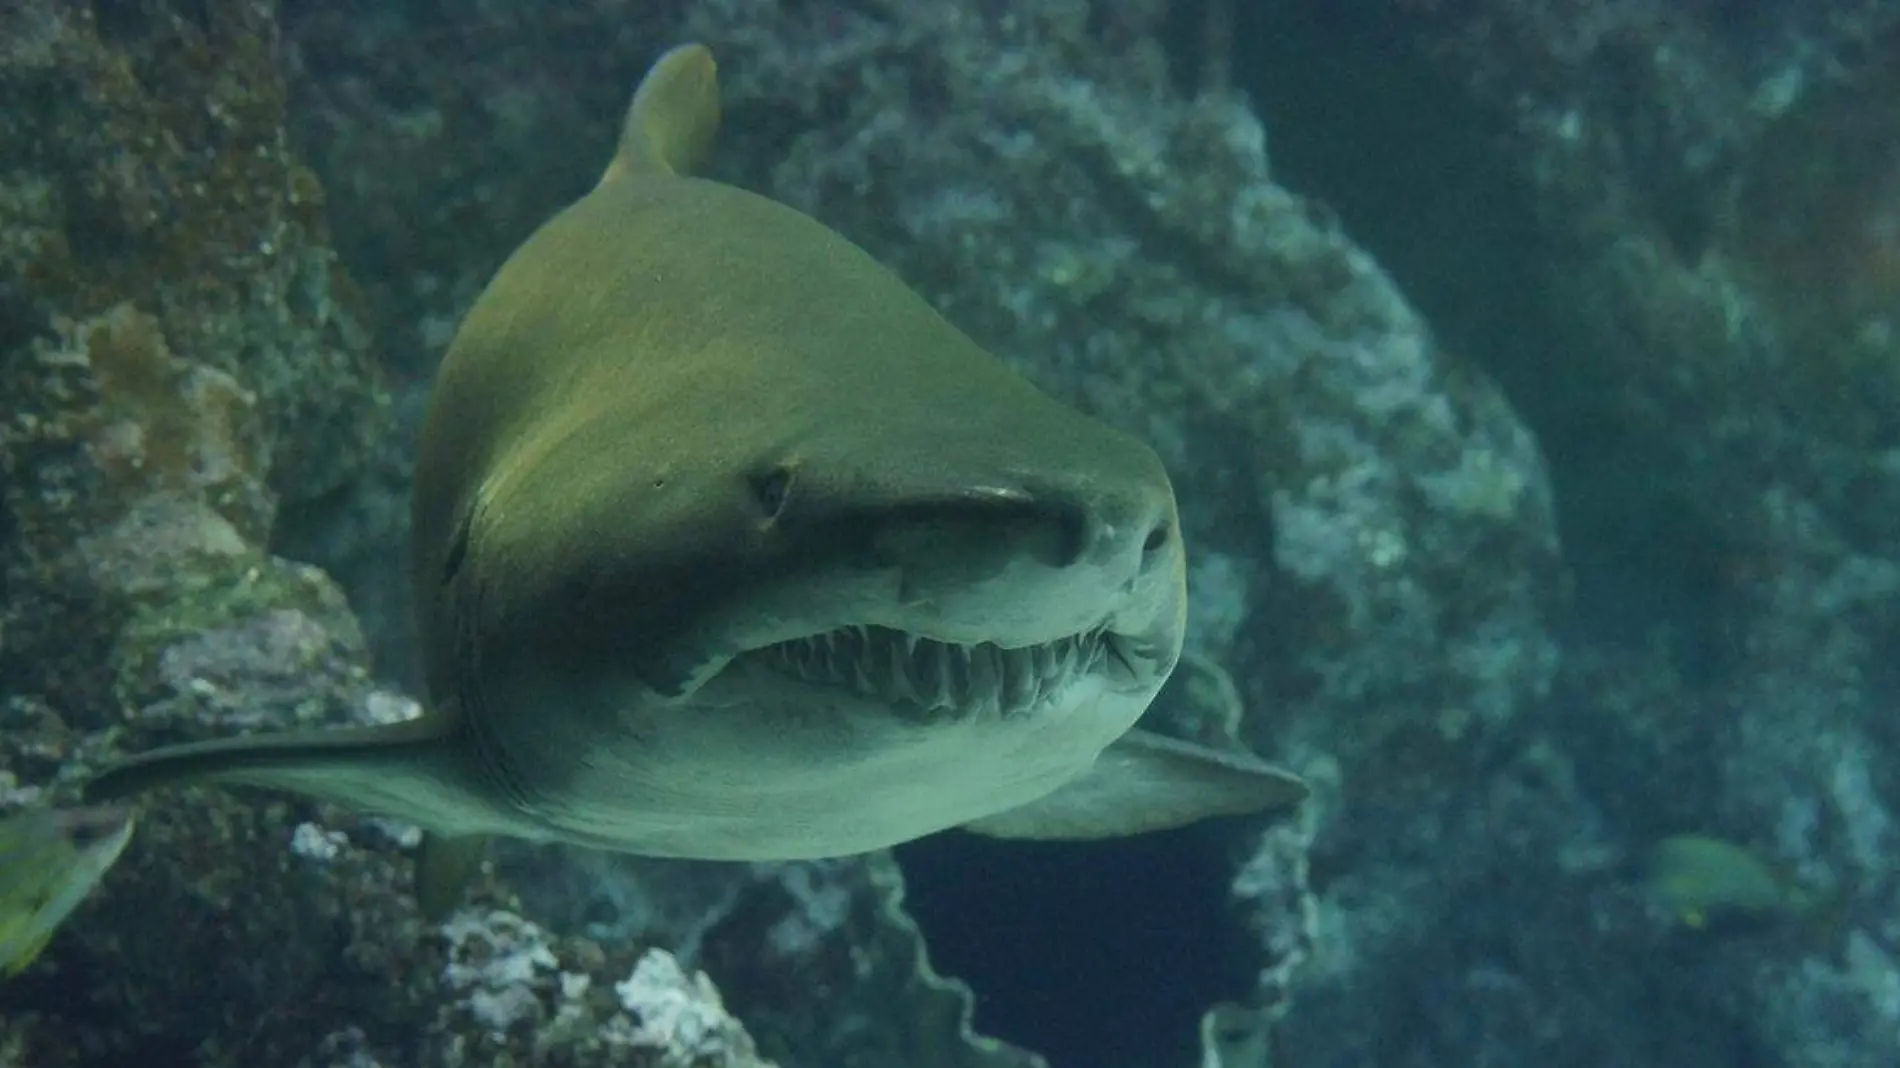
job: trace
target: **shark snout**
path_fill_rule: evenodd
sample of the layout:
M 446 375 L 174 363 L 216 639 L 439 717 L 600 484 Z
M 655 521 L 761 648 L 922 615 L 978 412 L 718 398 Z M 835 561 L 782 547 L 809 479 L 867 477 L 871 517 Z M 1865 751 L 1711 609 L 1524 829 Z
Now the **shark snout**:
M 893 564 L 914 566 L 955 560 L 975 576 L 1027 563 L 1053 570 L 1093 569 L 1121 579 L 1137 579 L 1144 571 L 1165 569 L 1177 535 L 1168 497 L 1157 497 L 1154 501 L 1112 500 L 1059 489 L 1013 485 L 979 485 L 928 503 L 911 503 L 891 518 L 880 533 L 879 548 Z
M 1097 487 L 997 481 L 970 485 L 927 502 L 915 502 L 880 523 L 875 546 L 880 563 L 901 574 L 901 601 L 910 609 L 935 615 L 944 624 L 979 621 L 988 640 L 1042 641 L 1057 633 L 1083 632 L 1107 623 L 1130 603 L 1166 589 L 1180 552 L 1171 494 L 1137 486 L 1135 492 L 1107 493 Z
M 1042 527 L 1048 565 L 1057 568 L 1093 567 L 1134 577 L 1146 570 L 1163 566 L 1175 532 L 1169 510 L 1161 503 L 1146 506 L 1139 500 L 1099 500 L 1080 493 L 1044 489 L 1024 491 L 1024 507 L 1033 524 Z

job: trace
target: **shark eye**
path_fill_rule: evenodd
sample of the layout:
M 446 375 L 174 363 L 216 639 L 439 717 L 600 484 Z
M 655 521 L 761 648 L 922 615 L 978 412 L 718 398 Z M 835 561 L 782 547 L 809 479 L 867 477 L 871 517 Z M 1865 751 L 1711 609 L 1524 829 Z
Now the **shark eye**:
M 791 483 L 791 472 L 783 466 L 776 466 L 766 471 L 753 475 L 750 480 L 751 489 L 761 513 L 768 519 L 775 518 L 780 514 L 788 500 Z

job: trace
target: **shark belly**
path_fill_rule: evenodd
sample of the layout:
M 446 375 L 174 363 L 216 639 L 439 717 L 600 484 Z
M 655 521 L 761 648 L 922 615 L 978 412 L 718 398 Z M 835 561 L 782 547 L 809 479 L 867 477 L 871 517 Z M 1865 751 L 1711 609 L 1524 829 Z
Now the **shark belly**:
M 1118 693 L 1088 681 L 1060 700 L 1006 719 L 978 713 L 946 721 L 907 720 L 883 704 L 841 692 L 826 702 L 753 693 L 702 693 L 690 706 L 630 707 L 618 713 L 621 728 L 565 750 L 585 755 L 525 782 L 533 819 L 545 837 L 591 847 L 658 857 L 759 861 L 845 856 L 884 848 L 1029 803 L 1087 772 L 1099 752 L 1124 733 L 1148 702 L 1144 694 Z

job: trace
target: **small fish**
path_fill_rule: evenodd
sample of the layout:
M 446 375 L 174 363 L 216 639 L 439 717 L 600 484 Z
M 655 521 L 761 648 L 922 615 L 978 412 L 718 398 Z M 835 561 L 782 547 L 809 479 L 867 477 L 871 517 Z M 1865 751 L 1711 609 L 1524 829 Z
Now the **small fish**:
M 0 976 L 13 977 L 31 964 L 66 917 L 77 908 L 117 860 L 132 835 L 135 821 L 129 808 L 97 806 L 59 810 L 35 808 L 0 817 Z
M 1757 925 L 1806 916 L 1818 905 L 1820 896 L 1750 850 L 1721 838 L 1684 833 L 1659 840 L 1646 853 L 1640 882 L 1647 894 L 1677 922 L 1698 931 L 1712 926 Z

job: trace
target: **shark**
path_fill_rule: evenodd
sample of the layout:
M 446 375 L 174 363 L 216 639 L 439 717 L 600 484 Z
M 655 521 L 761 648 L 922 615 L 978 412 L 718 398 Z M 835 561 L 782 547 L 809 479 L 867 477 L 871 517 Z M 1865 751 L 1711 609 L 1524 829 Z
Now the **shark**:
M 1170 478 L 1156 452 L 1138 439 L 1056 400 L 963 333 L 859 246 L 789 205 L 696 175 L 721 118 L 715 61 L 702 44 L 667 51 L 637 87 L 612 158 L 595 187 L 545 222 L 506 261 L 466 314 L 433 384 L 414 479 L 412 572 L 428 711 L 402 724 L 232 737 L 159 748 L 103 770 L 84 790 L 89 804 L 111 806 L 162 787 L 198 783 L 270 788 L 406 821 L 423 829 L 416 888 L 426 913 L 447 911 L 495 835 L 660 857 L 761 861 L 857 855 L 956 827 L 1011 840 L 1107 838 L 1178 826 L 1207 817 L 1291 810 L 1308 794 L 1300 777 L 1243 751 L 1215 750 L 1135 728 L 1181 656 L 1187 603 L 1183 531 Z

